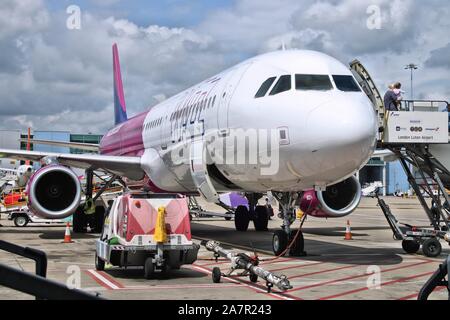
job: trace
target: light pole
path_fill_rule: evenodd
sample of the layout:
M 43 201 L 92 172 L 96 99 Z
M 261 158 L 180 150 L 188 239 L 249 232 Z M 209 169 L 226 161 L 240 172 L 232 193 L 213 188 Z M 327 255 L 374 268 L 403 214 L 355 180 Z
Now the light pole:
M 412 63 L 405 66 L 405 70 L 406 70 L 410 69 L 411 73 L 411 94 L 410 92 L 411 100 L 415 99 L 414 98 L 413 91 L 413 70 L 417 70 L 419 66 Z
M 411 94 L 410 92 L 411 98 L 409 99 L 414 100 L 413 83 L 413 71 L 418 69 L 418 65 L 413 64 L 415 63 L 411 63 L 405 66 L 405 70 L 406 70 L 410 69 L 411 75 Z M 411 173 L 412 172 L 414 172 L 414 170 L 412 164 L 409 164 Z M 410 192 L 412 195 L 412 188 L 410 185 Z M 413 101 L 412 104 L 414 104 Z

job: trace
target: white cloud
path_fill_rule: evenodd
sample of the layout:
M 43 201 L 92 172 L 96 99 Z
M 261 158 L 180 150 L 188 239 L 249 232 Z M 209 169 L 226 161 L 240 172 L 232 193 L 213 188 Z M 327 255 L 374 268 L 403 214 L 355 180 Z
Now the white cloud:
M 82 30 L 67 30 L 65 12 L 50 12 L 41 0 L 5 0 L 0 3 L 0 48 L 2 55 L 0 62 L 0 128 L 22 128 L 31 123 L 35 129 L 53 129 L 102 133 L 113 124 L 111 46 L 115 41 L 119 44 L 127 105 L 130 114 L 141 111 L 164 97 L 168 97 L 243 59 L 260 53 L 278 49 L 284 42 L 287 47 L 319 50 L 331 54 L 344 62 L 357 58 L 364 62 L 382 90 L 392 81 L 398 80 L 404 83 L 405 90 L 409 91 L 409 73 L 402 68 L 412 61 L 421 67 L 416 73 L 416 91 L 418 96 L 450 99 L 449 53 L 450 7 L 444 0 L 433 0 L 425 2 L 406 0 L 335 1 L 287 0 L 264 2 L 257 0 L 237 0 L 231 7 L 218 9 L 207 16 L 197 26 L 190 28 L 172 28 L 157 25 L 139 26 L 128 20 L 99 16 L 82 8 Z M 380 5 L 382 20 L 382 30 L 369 30 L 366 25 L 368 5 Z M 92 0 L 101 5 L 115 0 Z

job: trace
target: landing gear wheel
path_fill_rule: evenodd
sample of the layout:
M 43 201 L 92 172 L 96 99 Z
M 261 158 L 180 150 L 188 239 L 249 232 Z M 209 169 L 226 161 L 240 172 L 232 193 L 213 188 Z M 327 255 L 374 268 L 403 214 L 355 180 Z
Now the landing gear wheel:
M 291 256 L 306 256 L 306 252 L 304 250 L 304 240 L 303 233 L 302 231 L 298 231 L 298 234 L 296 239 L 295 240 L 292 244 L 289 252 Z M 297 231 L 293 232 L 292 232 L 290 241 L 292 241 L 297 233 Z
M 420 248 L 420 243 L 414 240 L 403 240 L 402 242 L 402 246 L 403 250 L 407 253 L 412 254 L 416 253 Z
M 83 207 L 82 205 L 78 207 L 78 208 L 73 215 L 73 232 L 76 233 L 85 233 L 87 232 L 87 228 L 86 224 L 87 220 L 86 214 L 84 212 Z
M 212 271 L 212 277 L 213 283 L 220 283 L 221 277 L 221 272 L 220 268 L 216 267 L 214 267 Z
M 105 267 L 105 261 L 99 258 L 96 252 L 95 257 L 95 269 L 98 271 L 104 271 Z
M 24 227 L 28 224 L 29 220 L 26 216 L 21 215 L 14 217 L 14 225 L 17 227 Z
M 269 214 L 267 207 L 263 206 L 256 206 L 255 211 L 255 218 L 254 222 L 255 230 L 258 231 L 267 231 L 268 222 Z
M 227 221 L 230 221 L 232 218 L 228 216 L 229 217 L 225 217 L 226 222 Z
M 153 258 L 151 257 L 150 257 L 146 259 L 144 265 L 144 278 L 147 279 L 151 279 L 153 276 L 155 272 L 155 266 L 153 262 Z
M 256 283 L 258 279 L 258 276 L 255 274 L 251 274 L 250 273 L 249 278 L 252 283 Z
M 91 222 L 91 226 L 94 233 L 102 233 L 103 229 L 104 220 L 105 216 L 105 210 L 103 206 L 98 206 L 95 208 L 95 212 L 92 218 Z
M 422 250 L 426 257 L 436 257 L 440 255 L 442 251 L 442 247 L 438 239 L 434 238 L 429 238 L 431 239 L 427 239 L 422 245 Z
M 276 230 L 273 235 L 272 242 L 272 248 L 275 255 L 278 256 L 284 251 L 286 250 L 288 243 L 288 237 L 286 233 L 282 230 Z
M 249 212 L 246 206 L 239 206 L 236 208 L 235 215 L 235 227 L 237 231 L 247 231 L 249 223 Z

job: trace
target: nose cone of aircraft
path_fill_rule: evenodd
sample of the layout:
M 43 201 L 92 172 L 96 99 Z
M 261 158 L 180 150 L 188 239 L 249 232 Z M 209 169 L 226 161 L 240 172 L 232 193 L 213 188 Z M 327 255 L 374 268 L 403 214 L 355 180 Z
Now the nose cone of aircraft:
M 377 127 L 376 115 L 370 101 L 364 96 L 355 94 L 349 97 L 334 98 L 329 102 L 322 104 L 310 112 L 306 122 L 308 139 L 306 142 L 301 136 L 299 139 L 304 141 L 304 151 L 309 159 L 308 170 L 314 173 L 318 179 L 328 183 L 333 179 L 339 179 L 353 172 L 361 167 L 369 158 L 373 152 L 375 146 Z

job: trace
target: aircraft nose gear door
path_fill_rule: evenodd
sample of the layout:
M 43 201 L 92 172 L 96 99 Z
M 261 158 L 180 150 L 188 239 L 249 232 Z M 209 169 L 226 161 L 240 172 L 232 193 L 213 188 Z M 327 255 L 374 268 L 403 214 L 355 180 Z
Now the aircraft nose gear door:
M 208 174 L 207 169 L 207 165 L 206 148 L 204 145 L 203 140 L 192 141 L 190 152 L 190 167 L 192 178 L 197 189 L 200 194 L 209 202 L 220 203 L 219 196 L 212 183 Z

